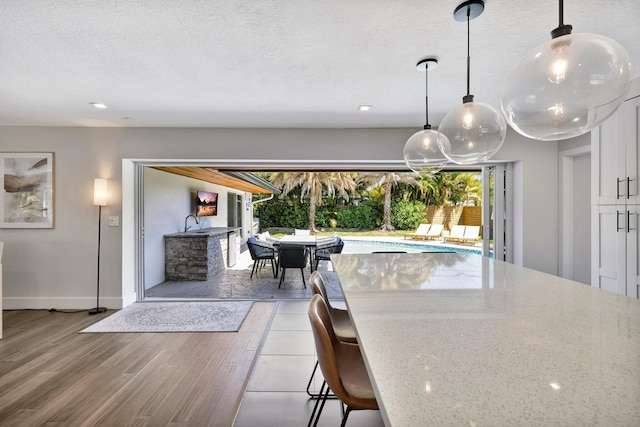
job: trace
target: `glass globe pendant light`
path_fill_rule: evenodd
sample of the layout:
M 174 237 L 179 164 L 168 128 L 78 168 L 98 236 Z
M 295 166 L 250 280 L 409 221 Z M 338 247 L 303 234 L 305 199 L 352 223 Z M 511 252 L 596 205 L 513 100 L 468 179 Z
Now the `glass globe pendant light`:
M 602 35 L 586 33 L 571 34 L 572 26 L 563 24 L 563 1 L 559 0 L 559 26 L 551 32 L 552 39 L 532 50 L 520 61 L 507 78 L 502 95 L 501 109 L 511 127 L 524 136 L 543 141 L 560 140 L 578 136 L 587 132 L 610 116 L 621 104 L 631 85 L 632 69 L 629 54 L 618 42 Z
M 467 94 L 463 98 L 463 104 L 449 111 L 440 124 L 439 130 L 446 135 L 448 139 L 441 142 L 440 147 L 443 154 L 452 162 L 463 165 L 479 163 L 489 159 L 500 149 L 505 139 L 507 127 L 505 120 L 498 110 L 487 104 L 474 102 L 473 97 L 470 93 L 470 66 L 469 43 L 469 21 L 479 16 L 484 11 L 484 2 L 479 0 L 469 0 L 459 5 L 454 12 L 454 20 L 459 21 L 467 21 Z
M 426 109 L 424 130 L 418 131 L 409 138 L 405 144 L 403 152 L 406 165 L 416 173 L 426 175 L 432 175 L 442 170 L 448 161 L 439 148 L 441 144 L 446 144 L 447 137 L 442 133 L 432 129 L 428 117 L 428 71 L 435 68 L 438 62 L 435 58 L 427 58 L 417 63 L 416 68 L 420 71 L 425 71 L 425 82 L 426 92 L 425 99 Z

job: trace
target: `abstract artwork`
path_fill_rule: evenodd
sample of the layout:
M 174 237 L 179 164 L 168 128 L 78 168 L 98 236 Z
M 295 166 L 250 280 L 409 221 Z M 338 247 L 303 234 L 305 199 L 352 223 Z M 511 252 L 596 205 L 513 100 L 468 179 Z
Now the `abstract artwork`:
M 3 180 L 3 190 L 0 196 L 0 228 L 54 228 L 54 158 L 53 153 L 21 153 L 17 152 L 9 153 L 0 153 L 0 176 Z

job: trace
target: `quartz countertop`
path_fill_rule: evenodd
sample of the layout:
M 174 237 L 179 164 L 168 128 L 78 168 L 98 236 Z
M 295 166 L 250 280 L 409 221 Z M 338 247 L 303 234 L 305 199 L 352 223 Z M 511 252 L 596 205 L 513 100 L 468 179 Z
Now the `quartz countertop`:
M 186 232 L 179 232 L 170 234 L 166 234 L 165 237 L 192 237 L 213 236 L 223 234 L 227 234 L 242 229 L 239 227 L 210 227 L 212 228 L 195 229 L 191 229 Z
M 558 277 L 472 254 L 341 254 L 332 256 L 332 264 L 337 273 L 386 425 L 398 427 L 459 425 L 463 426 L 640 425 L 640 301 Z

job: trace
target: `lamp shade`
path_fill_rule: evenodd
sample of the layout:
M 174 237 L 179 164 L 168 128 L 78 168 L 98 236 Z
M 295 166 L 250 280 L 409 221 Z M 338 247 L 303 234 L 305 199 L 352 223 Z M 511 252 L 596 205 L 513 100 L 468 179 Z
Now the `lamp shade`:
M 451 162 L 462 165 L 468 165 L 482 162 L 492 157 L 501 147 L 505 139 L 507 127 L 505 120 L 497 110 L 490 105 L 471 101 L 463 103 L 449 111 L 440 124 L 439 131 L 448 137 L 438 141 L 442 152 Z
M 406 165 L 412 170 L 419 174 L 434 174 L 442 170 L 449 160 L 441 153 L 440 145 L 445 145 L 449 141 L 440 141 L 448 138 L 440 132 L 430 129 L 425 129 L 415 133 L 409 138 L 405 144 L 403 152 Z
M 512 71 L 506 81 L 501 100 L 501 109 L 509 125 L 522 135 L 541 141 L 559 140 L 578 136 L 587 132 L 610 116 L 619 107 L 630 87 L 632 74 L 631 60 L 627 51 L 617 41 L 601 35 L 585 33 L 557 36 L 529 52 Z
M 94 205 L 99 206 L 107 206 L 107 185 L 108 181 L 105 179 L 96 178 L 94 181 Z

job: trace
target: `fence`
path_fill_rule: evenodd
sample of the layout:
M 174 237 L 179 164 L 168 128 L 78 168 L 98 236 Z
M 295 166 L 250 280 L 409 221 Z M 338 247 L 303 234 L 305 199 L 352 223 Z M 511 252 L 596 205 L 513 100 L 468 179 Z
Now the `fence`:
M 426 222 L 433 224 L 443 224 L 445 229 L 450 230 L 453 225 L 473 225 L 482 226 L 482 206 L 427 206 L 425 209 Z

